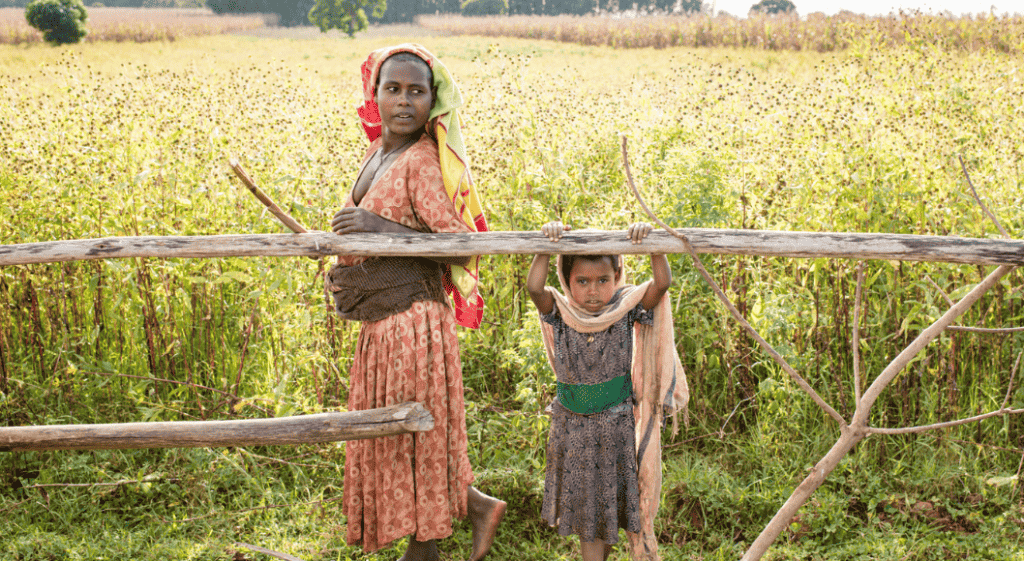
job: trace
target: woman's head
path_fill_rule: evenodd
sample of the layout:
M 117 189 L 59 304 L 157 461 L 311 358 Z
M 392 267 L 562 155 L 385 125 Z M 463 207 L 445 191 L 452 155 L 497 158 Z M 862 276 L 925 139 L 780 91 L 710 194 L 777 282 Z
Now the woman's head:
M 380 114 L 381 124 L 385 133 L 402 137 L 416 137 L 424 131 L 435 99 L 435 91 L 433 85 L 433 74 L 427 62 L 414 54 L 406 52 L 399 52 L 387 58 L 380 66 L 375 87 L 375 98 Z
M 561 268 L 562 280 L 569 292 L 569 296 L 579 305 L 589 312 L 597 312 L 610 302 L 619 284 L 622 274 L 621 256 L 613 255 L 563 255 Z

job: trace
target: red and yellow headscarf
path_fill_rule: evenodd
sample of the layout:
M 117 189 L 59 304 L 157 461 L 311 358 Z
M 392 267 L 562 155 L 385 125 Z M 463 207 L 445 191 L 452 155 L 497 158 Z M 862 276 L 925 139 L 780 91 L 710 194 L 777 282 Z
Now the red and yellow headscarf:
M 407 43 L 373 51 L 361 68 L 365 103 L 357 110 L 367 135 L 371 142 L 382 134 L 380 113 L 375 100 L 376 86 L 381 66 L 386 59 L 399 52 L 412 53 L 426 62 L 432 71 L 436 97 L 427 126 L 428 133 L 437 141 L 444 187 L 463 220 L 474 232 L 488 232 L 480 198 L 473 184 L 460 127 L 462 123 L 457 111 L 463 104 L 461 93 L 447 69 L 435 56 L 419 44 Z M 453 299 L 457 323 L 467 327 L 476 328 L 480 326 L 484 304 L 478 291 L 479 275 L 479 256 L 474 256 L 466 266 L 446 266 L 443 280 L 446 291 Z

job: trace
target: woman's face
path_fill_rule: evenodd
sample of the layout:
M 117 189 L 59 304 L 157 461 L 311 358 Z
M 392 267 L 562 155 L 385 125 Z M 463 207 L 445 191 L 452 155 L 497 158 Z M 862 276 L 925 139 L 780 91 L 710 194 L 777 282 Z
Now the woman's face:
M 376 101 L 380 112 L 384 134 L 396 135 L 401 138 L 418 136 L 425 128 L 434 100 L 429 69 L 425 63 L 388 59 L 381 67 Z
M 616 274 L 609 257 L 603 257 L 599 260 L 577 259 L 573 264 L 569 277 L 569 290 L 574 301 L 589 312 L 595 313 L 601 310 L 612 298 L 616 289 Z

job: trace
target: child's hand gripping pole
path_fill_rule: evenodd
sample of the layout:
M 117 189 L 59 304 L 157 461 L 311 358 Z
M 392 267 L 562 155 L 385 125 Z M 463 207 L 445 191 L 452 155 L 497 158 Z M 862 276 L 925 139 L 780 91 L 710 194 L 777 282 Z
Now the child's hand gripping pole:
M 268 208 L 269 211 L 273 214 L 287 227 L 296 233 L 308 233 L 308 230 L 283 210 L 259 188 L 255 184 L 244 170 L 236 159 L 232 158 L 229 163 L 234 172 L 253 195 Z

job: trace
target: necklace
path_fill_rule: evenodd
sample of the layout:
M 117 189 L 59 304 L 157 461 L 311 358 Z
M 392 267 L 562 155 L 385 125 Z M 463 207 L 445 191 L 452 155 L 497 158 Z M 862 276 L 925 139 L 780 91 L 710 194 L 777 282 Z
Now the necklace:
M 392 156 L 400 153 L 416 139 L 410 139 L 401 145 L 390 151 L 385 154 L 383 150 L 383 145 L 377 152 L 377 164 L 376 169 L 371 179 L 371 185 L 375 183 L 381 173 L 386 170 L 385 161 L 388 161 Z

